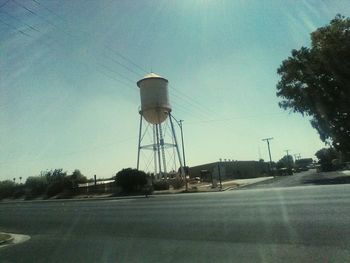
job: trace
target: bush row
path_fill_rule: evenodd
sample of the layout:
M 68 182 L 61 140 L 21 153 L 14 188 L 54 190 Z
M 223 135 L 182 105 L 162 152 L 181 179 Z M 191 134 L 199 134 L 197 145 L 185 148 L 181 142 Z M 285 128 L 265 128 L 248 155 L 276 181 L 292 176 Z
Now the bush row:
M 86 176 L 83 176 L 79 170 L 75 170 L 71 175 L 69 175 L 61 169 L 57 169 L 49 171 L 41 172 L 41 175 L 28 177 L 24 184 L 17 184 L 11 180 L 0 181 L 0 200 L 6 198 L 15 198 L 24 197 L 28 199 L 34 198 L 39 196 L 50 197 L 55 196 L 61 194 L 69 195 L 74 194 L 74 190 L 77 188 L 79 183 L 83 183 L 87 182 Z

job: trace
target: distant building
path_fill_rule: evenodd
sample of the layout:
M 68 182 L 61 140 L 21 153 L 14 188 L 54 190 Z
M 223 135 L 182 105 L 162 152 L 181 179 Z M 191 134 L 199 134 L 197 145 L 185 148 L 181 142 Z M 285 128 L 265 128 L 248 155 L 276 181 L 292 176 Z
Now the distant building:
M 269 169 L 269 164 L 265 162 L 261 161 L 223 161 L 219 162 L 216 162 L 190 167 L 190 178 L 200 177 L 202 181 L 206 181 L 210 182 L 213 179 L 219 179 L 219 170 L 220 172 L 222 180 L 237 179 L 254 178 L 258 177 L 267 176 Z
M 76 189 L 79 194 L 83 194 L 100 193 L 100 194 L 105 193 L 112 193 L 116 191 L 115 179 L 109 179 L 105 180 L 101 180 L 94 182 L 90 182 L 79 184 L 78 183 L 78 188 Z

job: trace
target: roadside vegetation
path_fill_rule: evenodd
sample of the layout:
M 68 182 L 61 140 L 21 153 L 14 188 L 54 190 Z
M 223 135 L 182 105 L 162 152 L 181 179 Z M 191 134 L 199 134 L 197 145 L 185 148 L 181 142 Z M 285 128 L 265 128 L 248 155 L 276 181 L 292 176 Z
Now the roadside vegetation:
M 324 153 L 327 155 L 333 155 L 337 152 L 337 159 L 342 162 L 350 161 L 350 114 L 349 110 L 350 86 L 350 19 L 338 14 L 329 24 L 316 30 L 311 33 L 311 47 L 302 47 L 298 50 L 294 49 L 289 57 L 283 61 L 277 72 L 281 77 L 277 85 L 277 95 L 281 100 L 279 104 L 281 108 L 293 112 L 298 112 L 311 118 L 311 124 L 318 132 L 321 140 L 331 147 L 331 149 L 318 151 L 317 157 L 320 157 L 322 167 L 329 170 L 333 167 L 326 167 L 324 161 L 325 160 Z
M 315 153 L 319 161 L 319 171 L 330 171 L 340 169 L 349 169 L 350 155 L 350 114 L 349 110 L 350 84 L 350 19 L 339 14 L 327 24 L 311 33 L 311 43 L 310 47 L 301 47 L 299 50 L 293 49 L 290 56 L 282 62 L 276 73 L 280 74 L 280 79 L 277 85 L 277 96 L 282 100 L 278 103 L 280 107 L 291 112 L 296 112 L 311 118 L 311 126 L 316 129 L 319 134 L 320 138 L 330 148 L 324 148 Z M 284 156 L 277 164 L 277 168 L 284 169 L 294 167 L 293 156 Z
M 328 147 L 321 149 L 314 154 L 318 160 L 317 166 L 311 158 L 295 158 L 287 154 L 276 163 L 272 162 L 270 167 L 273 172 L 277 171 L 278 175 L 285 175 L 315 166 L 321 171 L 330 171 L 342 169 L 350 169 L 350 113 L 349 109 L 350 83 L 350 18 L 338 15 L 327 24 L 311 33 L 311 46 L 292 50 L 290 56 L 282 62 L 277 71 L 280 77 L 276 87 L 277 91 L 276 97 L 280 98 L 279 106 L 287 111 L 299 113 L 310 118 L 312 127 L 316 129 L 321 139 Z M 61 169 L 56 169 L 43 172 L 36 176 L 29 176 L 25 182 L 16 182 L 15 178 L 11 180 L 0 181 L 0 199 L 11 198 L 20 198 L 31 199 L 39 197 L 49 198 L 54 197 L 68 197 L 77 194 L 78 184 L 91 182 L 77 169 L 71 175 Z M 151 182 L 151 177 L 144 172 L 136 169 L 128 168 L 120 171 L 116 174 L 113 186 L 117 189 L 114 194 L 131 194 L 150 193 L 154 190 L 169 190 L 170 186 L 174 189 L 181 189 L 186 183 L 180 178 L 156 181 Z M 186 174 L 188 174 L 188 167 L 186 167 Z M 87 193 L 89 189 L 87 185 Z
M 42 172 L 37 176 L 32 176 L 28 177 L 24 184 L 15 182 L 15 178 L 12 182 L 11 180 L 0 181 L 0 199 L 11 198 L 18 198 L 31 199 L 39 197 L 49 198 L 55 196 L 59 198 L 65 197 L 69 197 L 75 194 L 78 184 L 87 182 L 87 178 L 83 175 L 81 173 L 78 169 L 74 170 L 72 174 L 68 174 L 61 169 L 53 170 Z
M 5 199 L 16 199 L 20 198 L 26 200 L 37 199 L 60 198 L 70 198 L 76 195 L 81 195 L 89 197 L 95 194 L 107 194 L 120 196 L 129 195 L 147 195 L 152 194 L 154 190 L 167 190 L 171 187 L 176 190 L 184 187 L 185 183 L 181 178 L 174 178 L 167 180 L 163 180 L 157 181 L 152 179 L 152 176 L 140 170 L 130 168 L 126 168 L 119 171 L 113 178 L 105 179 L 88 179 L 77 169 L 70 174 L 62 169 L 55 169 L 42 172 L 38 175 L 28 177 L 24 183 L 16 183 L 16 179 L 10 180 L 0 181 L 0 200 Z
M 125 168 L 127 169 L 123 169 L 116 174 L 115 180 L 117 187 L 121 190 L 119 190 L 121 194 L 138 194 L 147 192 L 151 192 L 151 189 L 147 189 L 147 186 L 146 188 L 148 182 L 147 178 L 149 177 L 145 172 L 135 169 L 129 168 Z

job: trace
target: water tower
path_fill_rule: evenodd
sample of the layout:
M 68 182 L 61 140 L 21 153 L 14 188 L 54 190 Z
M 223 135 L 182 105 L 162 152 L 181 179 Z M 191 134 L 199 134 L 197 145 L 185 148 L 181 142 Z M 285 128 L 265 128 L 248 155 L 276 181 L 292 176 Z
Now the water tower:
M 140 117 L 139 137 L 137 161 L 137 169 L 140 169 L 141 150 L 151 151 L 151 160 L 146 160 L 146 166 L 150 166 L 152 163 L 153 169 L 148 169 L 149 167 L 142 169 L 153 173 L 157 179 L 168 177 L 167 167 L 169 166 L 169 153 L 167 156 L 165 152 L 169 149 L 173 149 L 173 157 L 175 166 L 177 160 L 181 172 L 181 176 L 184 176 L 184 171 L 173 123 L 173 117 L 171 114 L 171 107 L 169 102 L 168 85 L 168 80 L 154 73 L 150 73 L 136 83 L 140 90 L 141 106 L 139 111 Z M 177 167 L 173 168 L 173 171 L 177 171 Z M 145 124 L 143 120 L 147 122 Z

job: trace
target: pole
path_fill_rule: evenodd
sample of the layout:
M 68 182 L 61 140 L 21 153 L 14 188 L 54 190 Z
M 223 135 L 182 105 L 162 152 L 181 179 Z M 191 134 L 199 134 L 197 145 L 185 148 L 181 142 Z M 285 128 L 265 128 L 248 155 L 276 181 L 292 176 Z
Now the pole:
M 220 190 L 222 190 L 222 186 L 221 175 L 221 166 L 220 168 L 221 164 L 221 158 L 218 163 L 218 172 L 219 176 Z
M 271 175 L 272 173 L 272 159 L 271 154 L 270 145 L 269 141 L 273 139 L 273 137 L 269 138 L 262 139 L 262 141 L 266 141 L 267 142 L 269 157 L 270 162 L 269 164 L 269 168 Z
M 168 178 L 166 166 L 165 152 L 164 145 L 164 141 L 162 129 L 162 124 L 158 124 L 159 131 L 160 143 L 161 150 L 162 154 L 163 164 L 163 171 L 166 177 Z
M 155 178 L 160 179 L 158 178 L 157 177 L 157 153 L 156 136 L 156 126 L 157 125 L 153 124 L 153 150 L 154 158 L 153 156 L 154 160 L 154 174 Z
M 186 164 L 185 153 L 184 144 L 183 131 L 182 122 L 185 120 L 179 120 L 179 124 L 181 133 L 182 146 L 183 160 L 185 169 L 186 168 Z
M 287 160 L 288 168 L 291 168 L 291 164 L 289 158 L 289 151 L 291 150 L 287 149 L 289 150 L 285 150 L 285 151 L 287 155 L 285 156 L 287 156 Z
M 156 125 L 156 132 L 157 146 L 158 156 L 159 172 L 160 176 L 162 175 L 161 164 L 161 157 L 160 152 L 159 137 L 158 128 L 158 124 L 154 124 Z
M 176 119 L 172 116 L 170 112 L 169 111 L 170 118 L 169 118 L 172 130 L 173 136 L 175 143 L 175 145 L 177 152 L 179 160 L 182 177 L 183 175 L 185 179 L 186 192 L 188 189 L 187 177 L 186 174 L 184 172 L 184 168 L 182 162 L 180 152 L 178 146 L 177 140 L 174 127 L 172 120 L 173 117 L 176 122 Z
M 270 145 L 269 141 L 267 141 L 268 147 L 269 157 L 270 163 L 270 167 L 272 170 L 272 159 L 271 154 Z
M 142 112 L 140 112 L 140 120 L 139 135 L 138 151 L 137 158 L 137 170 L 139 170 L 139 163 L 140 155 L 141 145 L 141 141 L 142 125 L 142 121 L 143 115 L 142 117 Z

